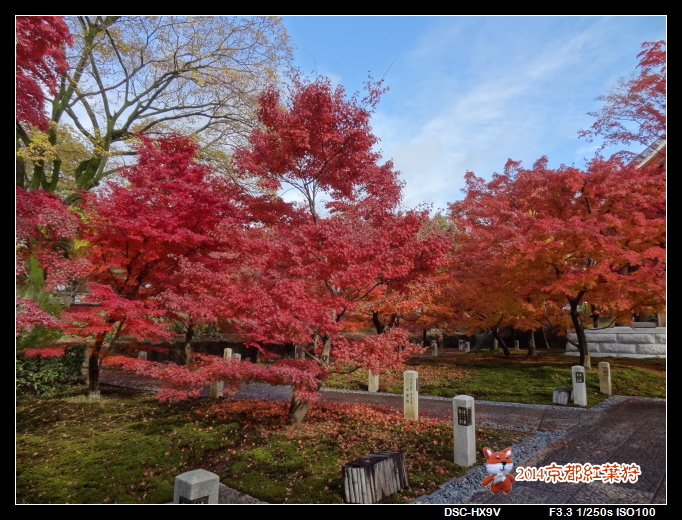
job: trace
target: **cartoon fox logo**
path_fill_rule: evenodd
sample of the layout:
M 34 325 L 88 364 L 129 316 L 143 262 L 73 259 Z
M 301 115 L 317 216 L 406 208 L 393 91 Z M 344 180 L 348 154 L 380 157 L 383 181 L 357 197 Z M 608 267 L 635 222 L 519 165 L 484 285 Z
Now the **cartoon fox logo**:
M 484 478 L 481 483 L 484 487 L 490 485 L 491 492 L 496 494 L 502 492 L 506 494 L 510 492 L 512 488 L 512 484 L 515 480 L 513 476 L 509 474 L 512 470 L 513 464 L 511 457 L 512 451 L 509 447 L 501 452 L 494 452 L 489 448 L 484 448 L 483 453 L 487 460 L 486 469 L 491 475 Z

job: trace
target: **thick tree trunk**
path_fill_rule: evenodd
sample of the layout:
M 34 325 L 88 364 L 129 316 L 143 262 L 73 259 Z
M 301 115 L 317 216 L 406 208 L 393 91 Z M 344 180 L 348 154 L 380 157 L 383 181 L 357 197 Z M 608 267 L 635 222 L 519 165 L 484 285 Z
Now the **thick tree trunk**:
M 89 357 L 88 370 L 88 397 L 91 399 L 100 399 L 100 355 L 105 337 L 104 333 L 99 333 L 96 338 Z
M 310 402 L 304 401 L 299 398 L 295 396 L 292 396 L 288 413 L 288 420 L 289 424 L 296 425 L 301 424 L 310 406 Z
M 372 311 L 372 322 L 378 334 L 382 334 L 388 330 L 399 325 L 400 319 L 398 313 L 394 313 L 390 316 L 388 324 L 384 324 L 382 320 L 378 311 Z
M 372 322 L 376 330 L 377 334 L 381 334 L 386 331 L 386 326 L 382 323 L 380 319 L 380 315 L 378 311 L 372 311 Z
M 509 349 L 504 341 L 501 337 L 498 332 L 498 328 L 497 327 L 493 327 L 491 328 L 493 335 L 493 337 L 497 340 L 503 351 L 505 356 L 510 356 L 511 354 Z
M 88 366 L 88 397 L 91 399 L 100 399 L 100 377 L 101 354 L 106 335 L 104 332 L 97 335 L 89 357 Z M 110 344 L 110 348 L 120 336 L 124 321 L 123 319 L 119 324 Z M 113 325 L 117 321 L 108 317 L 106 323 Z
M 324 335 L 323 338 L 324 343 L 323 344 L 321 359 L 322 363 L 325 364 L 329 363 L 332 344 L 332 339 L 329 335 Z
M 536 348 L 535 335 L 535 331 L 531 329 L 530 334 L 528 352 L 527 356 L 530 357 L 538 357 L 537 351 Z
M 577 339 L 579 355 L 579 364 L 587 369 L 591 369 L 591 361 L 584 328 L 578 314 L 578 306 L 584 295 L 584 290 L 575 297 L 567 296 L 570 307 L 570 315 L 575 331 Z

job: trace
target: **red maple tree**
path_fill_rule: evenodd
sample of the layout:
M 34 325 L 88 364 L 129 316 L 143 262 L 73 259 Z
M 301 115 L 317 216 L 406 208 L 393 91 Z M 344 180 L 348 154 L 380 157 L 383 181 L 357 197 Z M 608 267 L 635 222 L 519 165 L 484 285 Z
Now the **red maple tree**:
M 643 50 L 636 56 L 639 60 L 637 67 L 638 72 L 631 77 L 622 79 L 612 91 L 598 99 L 605 102 L 600 112 L 590 113 L 596 120 L 589 129 L 580 131 L 579 136 L 588 138 L 590 142 L 597 137 L 605 139 L 602 148 L 610 145 L 638 143 L 645 147 L 652 145 L 658 138 L 666 139 L 667 114 L 666 42 L 662 40 L 655 42 L 644 42 L 642 46 Z
M 609 160 L 595 158 L 584 171 L 573 167 L 548 168 L 546 157 L 537 161 L 531 169 L 524 169 L 518 162 L 508 161 L 503 175 L 496 175 L 489 183 L 469 172 L 466 178 L 465 200 L 451 204 L 451 216 L 469 253 L 476 248 L 486 253 L 470 257 L 470 262 L 482 265 L 480 288 L 488 286 L 493 290 L 479 292 L 480 306 L 476 312 L 489 318 L 492 309 L 489 299 L 507 291 L 513 296 L 499 309 L 509 321 L 549 320 L 565 329 L 572 328 L 576 331 L 581 364 L 588 367 L 590 363 L 584 330 L 586 302 L 609 311 L 612 316 L 629 315 L 637 310 L 654 311 L 665 307 L 666 226 L 665 217 L 665 172 L 656 167 L 640 168 L 614 157 Z
M 46 130 L 49 120 L 45 111 L 45 88 L 51 95 L 56 95 L 59 79 L 68 67 L 65 54 L 65 45 L 72 45 L 72 36 L 62 17 L 56 16 L 17 16 L 15 20 L 16 60 L 16 121 Z
M 90 394 L 95 398 L 99 391 L 99 365 L 105 338 L 114 341 L 122 335 L 153 339 L 168 338 L 168 321 L 176 317 L 189 324 L 214 320 L 229 304 L 230 274 L 240 267 L 243 253 L 249 249 L 244 245 L 244 223 L 238 201 L 239 187 L 224 178 L 212 175 L 211 169 L 195 160 L 196 143 L 187 137 L 172 135 L 154 141 L 143 136 L 138 151 L 138 162 L 133 166 L 119 171 L 126 184 L 110 184 L 105 188 L 84 196 L 82 208 L 84 225 L 80 238 L 90 243 L 87 258 L 90 263 L 88 305 L 72 306 L 65 316 L 69 323 L 67 332 L 84 336 L 94 336 L 89 363 Z
M 400 211 L 402 184 L 391 162 L 380 163 L 380 154 L 373 149 L 378 140 L 371 131 L 370 116 L 382 92 L 380 85 L 371 84 L 365 100 L 347 99 L 341 87 L 332 87 L 327 79 L 319 79 L 311 83 L 297 81 L 287 100 L 273 87 L 260 96 L 259 119 L 263 126 L 252 133 L 249 147 L 238 149 L 234 162 L 242 175 L 254 179 L 261 187 L 274 193 L 280 190 L 298 191 L 298 199 L 285 205 L 285 215 L 271 228 L 273 246 L 259 282 L 268 285 L 267 293 L 272 297 L 267 323 L 274 324 L 273 315 L 281 316 L 278 337 L 295 342 L 306 351 L 307 357 L 328 369 L 337 369 L 343 362 L 377 371 L 398 367 L 417 347 L 407 345 L 405 330 L 395 328 L 388 333 L 353 339 L 347 334 L 368 323 L 372 316 L 393 297 L 393 304 L 404 301 L 410 295 L 409 286 L 420 283 L 438 264 L 448 246 L 441 236 L 427 233 L 428 212 L 424 210 Z M 301 421 L 308 407 L 308 401 L 294 396 L 291 408 L 292 422 Z
M 229 241 L 236 251 L 249 251 L 249 257 L 239 256 L 239 269 L 218 271 L 230 281 L 231 292 L 236 295 L 229 308 L 218 307 L 247 341 L 254 345 L 290 342 L 305 351 L 306 359 L 283 360 L 266 368 L 216 357 L 196 356 L 193 366 L 164 366 L 119 359 L 114 361 L 153 375 L 166 383 L 160 397 L 175 399 L 197 395 L 202 385 L 221 380 L 234 389 L 236 382 L 255 379 L 294 386 L 289 421 L 300 423 L 329 371 L 348 364 L 370 368 L 375 372 L 397 367 L 419 347 L 408 345 L 405 330 L 393 327 L 380 334 L 348 336 L 369 324 L 374 313 L 392 306 L 396 312 L 410 295 L 439 264 L 448 244 L 430 228 L 427 210 L 404 211 L 399 208 L 401 184 L 390 163 L 378 165 L 379 155 L 371 149 L 376 142 L 369 126 L 369 110 L 360 106 L 356 99 L 347 100 L 341 88 L 334 89 L 324 80 L 309 84 L 298 84 L 283 109 L 278 91 L 270 90 L 262 95 L 259 117 L 264 126 L 253 133 L 250 147 L 238 150 L 235 156 L 236 173 L 256 181 L 267 195 L 249 198 L 243 205 L 244 236 L 242 241 Z M 279 188 L 292 187 L 302 194 L 301 200 L 287 202 L 278 195 Z M 176 286 L 172 290 L 154 296 L 154 302 L 179 300 Z M 373 91 L 367 101 L 371 106 L 377 101 L 378 91 Z M 107 326 L 113 325 L 115 316 L 110 311 Z M 134 228 L 140 232 L 147 227 L 143 222 Z M 130 247 L 114 246 L 115 251 L 127 251 Z M 148 280 L 149 288 L 160 284 Z M 109 257 L 100 265 L 110 266 Z M 185 198 L 180 190 L 175 196 Z

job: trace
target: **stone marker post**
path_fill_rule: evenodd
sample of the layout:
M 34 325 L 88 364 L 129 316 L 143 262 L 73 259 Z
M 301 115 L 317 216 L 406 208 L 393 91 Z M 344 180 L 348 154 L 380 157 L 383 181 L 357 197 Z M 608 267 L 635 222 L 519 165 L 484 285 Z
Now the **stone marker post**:
M 219 398 L 221 394 L 220 393 L 224 386 L 224 382 L 222 381 L 216 381 L 210 385 L 209 392 L 209 398 L 211 399 L 215 399 Z
M 217 381 L 211 384 L 209 388 L 209 399 L 216 399 L 220 397 L 221 391 L 224 387 L 224 381 Z M 232 348 L 225 348 L 223 351 L 223 359 L 230 359 L 232 356 Z
M 379 388 L 379 374 L 374 374 L 370 369 L 368 372 L 368 391 L 371 392 L 377 392 Z
M 468 341 L 464 342 L 464 347 L 463 351 L 466 353 L 470 352 L 470 343 L 471 342 Z
M 587 406 L 587 393 L 586 388 L 585 367 L 578 365 L 572 366 L 573 395 L 573 403 L 580 406 Z
M 519 340 L 514 340 L 514 349 L 519 350 L 520 348 L 520 344 Z
M 459 338 L 458 345 L 458 350 L 463 351 L 464 349 L 464 340 L 460 339 Z
M 242 354 L 236 353 L 232 355 L 233 358 L 239 361 L 241 360 L 241 355 Z
M 218 504 L 219 492 L 219 476 L 213 473 L 202 469 L 198 469 L 178 475 L 175 479 L 174 496 L 173 504 Z
M 431 340 L 431 348 L 433 358 L 438 356 L 438 344 L 436 340 Z
M 600 387 L 600 392 L 608 396 L 612 396 L 611 374 L 610 369 L 610 364 L 607 362 L 599 362 L 598 366 Z
M 454 463 L 463 467 L 472 467 L 476 462 L 475 416 L 475 406 L 473 397 L 466 395 L 459 395 L 452 398 L 453 410 L 454 436 Z
M 408 420 L 418 420 L 418 401 L 419 397 L 418 392 L 418 371 L 404 371 L 404 418 Z
M 141 360 L 147 360 L 147 352 L 145 351 L 140 351 L 138 354 L 138 359 Z

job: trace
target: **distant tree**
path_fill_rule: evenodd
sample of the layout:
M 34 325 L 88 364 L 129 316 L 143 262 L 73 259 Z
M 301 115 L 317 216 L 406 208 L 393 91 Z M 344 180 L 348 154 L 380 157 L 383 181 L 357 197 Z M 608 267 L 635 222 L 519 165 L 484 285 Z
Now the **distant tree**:
M 257 180 L 261 187 L 271 191 L 291 189 L 298 193 L 300 201 L 288 204 L 289 217 L 274 226 L 271 262 L 266 268 L 268 274 L 261 281 L 270 280 L 272 295 L 287 327 L 279 337 L 297 343 L 306 350 L 308 357 L 328 369 L 336 369 L 345 362 L 379 371 L 400 366 L 413 348 L 399 349 L 408 342 L 403 330 L 379 328 L 380 335 L 351 339 L 346 332 L 357 329 L 359 321 L 366 327 L 372 317 L 391 306 L 394 313 L 410 294 L 408 289 L 436 267 L 447 246 L 435 233 L 428 235 L 428 211 L 400 211 L 402 185 L 391 163 L 379 164 L 380 155 L 373 149 L 378 140 L 370 128 L 370 116 L 382 93 L 379 85 L 369 84 L 366 99 L 347 98 L 342 87 L 333 88 L 328 80 L 320 78 L 311 83 L 297 80 L 287 100 L 273 87 L 260 96 L 259 120 L 262 126 L 252 131 L 249 147 L 240 148 L 235 155 L 237 171 Z M 295 395 L 290 409 L 292 422 L 300 422 L 310 402 Z
M 604 139 L 602 148 L 612 145 L 638 143 L 645 147 L 651 145 L 659 138 L 666 138 L 667 110 L 666 42 L 662 40 L 655 42 L 644 42 L 642 46 L 643 50 L 636 56 L 639 60 L 637 67 L 638 71 L 634 76 L 621 79 L 615 88 L 607 94 L 597 99 L 605 103 L 600 111 L 589 114 L 597 119 L 589 129 L 580 131 L 579 135 L 586 138 L 591 142 L 598 137 Z
M 273 17 L 222 17 L 78 16 L 65 18 L 73 36 L 73 50 L 67 58 L 71 69 L 63 73 L 57 90 L 52 92 L 50 124 L 42 136 L 31 135 L 21 120 L 17 119 L 18 149 L 17 185 L 29 190 L 40 187 L 53 193 L 68 172 L 77 189 L 90 189 L 121 166 L 120 159 L 135 153 L 135 135 L 174 132 L 194 135 L 217 156 L 229 151 L 229 147 L 240 141 L 253 128 L 256 95 L 292 60 L 287 33 L 278 19 Z M 58 126 L 69 123 L 88 143 L 89 154 L 70 172 L 63 171 Z M 72 191 L 69 202 L 77 196 Z
M 460 234 L 457 240 L 467 246 L 462 250 L 471 255 L 464 263 L 469 271 L 465 280 L 471 280 L 477 264 L 480 265 L 480 281 L 472 287 L 473 296 L 467 300 L 471 307 L 465 312 L 471 317 L 481 316 L 481 323 L 490 326 L 489 320 L 502 319 L 511 324 L 528 324 L 529 320 L 548 320 L 566 330 L 570 327 L 576 331 L 581 365 L 590 366 L 584 327 L 589 313 L 582 312 L 592 304 L 607 310 L 614 316 L 630 314 L 638 310 L 656 311 L 665 307 L 666 246 L 665 173 L 657 168 L 639 168 L 614 157 L 608 160 L 594 158 L 585 171 L 564 166 L 549 170 L 546 158 L 537 161 L 531 169 L 523 169 L 519 162 L 509 161 L 502 176 L 496 174 L 489 183 L 468 172 L 465 199 L 450 205 L 451 217 Z M 451 276 L 458 277 L 462 272 L 455 267 Z M 499 304 L 490 303 L 499 298 Z

